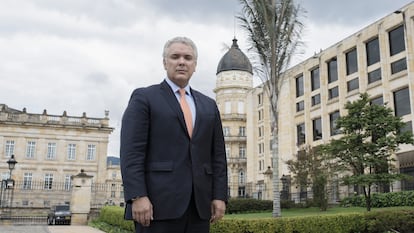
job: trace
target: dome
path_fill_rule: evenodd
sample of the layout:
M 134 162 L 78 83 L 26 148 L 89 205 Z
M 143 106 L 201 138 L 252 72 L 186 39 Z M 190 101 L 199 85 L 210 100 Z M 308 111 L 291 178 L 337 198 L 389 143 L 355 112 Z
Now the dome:
M 237 39 L 233 39 L 233 43 L 231 47 L 228 51 L 221 59 L 218 65 L 217 70 L 217 74 L 223 71 L 237 70 L 249 72 L 251 74 L 253 74 L 252 70 L 252 66 L 249 60 L 245 54 L 240 50 L 238 45 L 237 43 Z

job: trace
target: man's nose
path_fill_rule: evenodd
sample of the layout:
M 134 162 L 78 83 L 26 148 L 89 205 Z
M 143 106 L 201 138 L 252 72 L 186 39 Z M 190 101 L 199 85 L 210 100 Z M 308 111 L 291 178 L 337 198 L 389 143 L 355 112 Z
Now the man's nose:
M 184 57 L 180 57 L 178 60 L 179 65 L 183 65 L 185 62 L 185 58 Z

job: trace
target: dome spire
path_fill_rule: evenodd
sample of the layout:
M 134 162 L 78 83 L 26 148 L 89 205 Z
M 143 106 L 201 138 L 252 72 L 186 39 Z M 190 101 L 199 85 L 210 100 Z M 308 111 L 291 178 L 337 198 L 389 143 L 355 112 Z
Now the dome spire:
M 241 51 L 237 43 L 237 40 L 234 36 L 233 42 L 231 47 L 221 59 L 218 65 L 217 70 L 217 74 L 223 71 L 236 70 L 245 71 L 251 73 L 249 74 L 253 74 L 252 70 L 252 66 L 249 60 L 245 54 Z

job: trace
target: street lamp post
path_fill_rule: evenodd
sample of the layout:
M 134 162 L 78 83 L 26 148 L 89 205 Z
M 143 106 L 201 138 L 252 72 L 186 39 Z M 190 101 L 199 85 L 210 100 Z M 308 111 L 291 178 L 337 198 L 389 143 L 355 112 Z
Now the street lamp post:
M 15 159 L 14 155 L 11 155 L 10 159 L 7 162 L 9 170 L 10 171 L 8 179 L 3 179 L 1 183 L 0 200 L 1 214 L 1 218 L 10 218 L 11 216 L 11 209 L 13 200 L 14 188 L 15 181 L 12 178 L 12 171 L 14 170 L 15 166 L 18 162 Z
M 9 170 L 10 170 L 10 174 L 9 178 L 12 179 L 12 171 L 15 167 L 15 166 L 18 162 L 15 160 L 14 155 L 14 153 L 7 162 Z

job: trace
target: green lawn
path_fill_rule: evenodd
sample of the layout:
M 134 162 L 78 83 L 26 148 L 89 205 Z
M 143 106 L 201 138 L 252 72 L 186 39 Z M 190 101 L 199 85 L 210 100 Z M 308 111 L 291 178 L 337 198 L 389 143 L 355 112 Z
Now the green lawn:
M 333 207 L 335 208 L 330 208 L 326 211 L 321 211 L 317 208 L 302 208 L 282 209 L 282 217 L 292 217 L 307 216 L 328 215 L 342 213 L 361 213 L 366 212 L 366 208 L 358 207 L 351 207 L 347 208 L 341 207 Z M 260 213 L 234 214 L 226 214 L 224 218 L 227 219 L 249 219 L 272 218 L 272 212 L 262 212 Z M 387 209 L 414 209 L 414 207 L 391 207 L 389 208 L 374 208 L 370 211 L 375 211 Z

